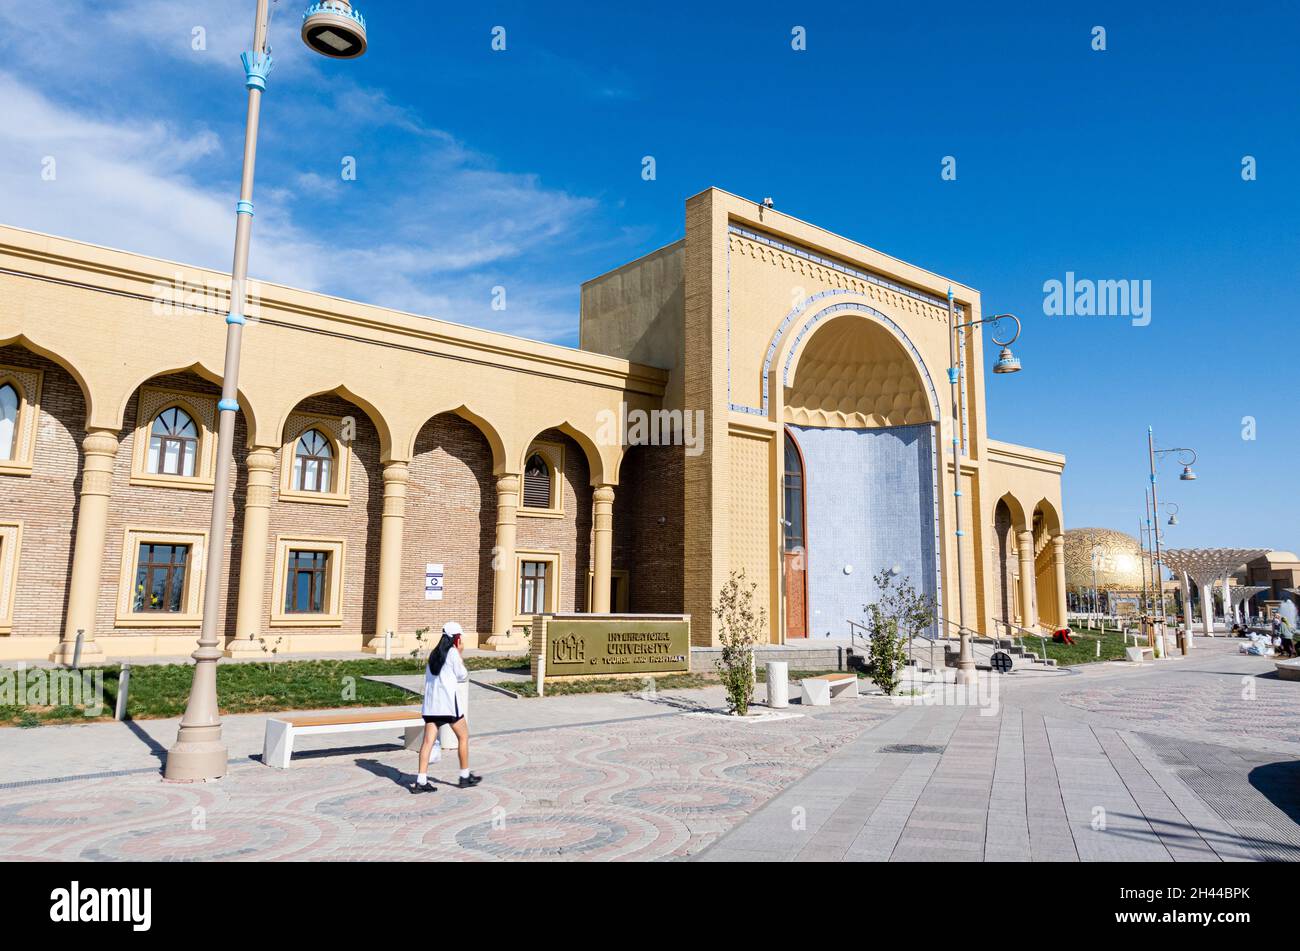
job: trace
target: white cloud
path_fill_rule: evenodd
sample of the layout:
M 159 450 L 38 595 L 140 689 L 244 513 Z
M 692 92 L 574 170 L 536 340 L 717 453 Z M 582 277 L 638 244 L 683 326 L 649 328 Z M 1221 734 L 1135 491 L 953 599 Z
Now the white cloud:
M 558 275 L 555 264 L 584 242 L 598 211 L 597 201 L 544 186 L 536 176 L 500 170 L 493 162 L 378 91 L 335 76 L 327 86 L 318 82 L 317 66 L 296 41 L 296 5 L 280 3 L 274 30 L 279 38 L 275 93 L 293 102 L 275 113 L 279 125 L 263 128 L 251 270 L 254 277 L 541 339 L 571 340 L 577 329 L 577 276 Z M 251 31 L 251 12 L 226 0 L 128 0 L 111 7 L 81 1 L 25 7 L 30 15 L 19 16 L 12 4 L 0 8 L 0 47 L 15 70 L 29 62 L 61 63 L 40 90 L 0 70 L 0 100 L 6 103 L 6 122 L 0 125 L 0 222 L 218 269 L 229 268 L 242 137 L 242 96 L 230 93 L 231 106 L 201 122 L 202 110 L 188 102 L 226 88 Z M 342 182 L 337 158 L 321 159 L 324 150 L 358 154 L 358 181 Z M 166 98 L 130 94 L 160 82 L 184 98 L 169 116 Z M 188 45 L 194 25 L 206 28 L 208 50 L 197 54 Z M 491 311 L 491 287 L 507 286 L 509 310 Z M 55 181 L 40 180 L 45 155 L 58 162 Z M 107 70 L 119 81 L 103 82 Z

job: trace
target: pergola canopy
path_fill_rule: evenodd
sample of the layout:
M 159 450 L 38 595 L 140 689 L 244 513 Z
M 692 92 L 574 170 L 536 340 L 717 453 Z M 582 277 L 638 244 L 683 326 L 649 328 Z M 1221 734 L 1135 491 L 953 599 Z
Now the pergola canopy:
M 1240 567 L 1247 562 L 1267 553 L 1265 549 L 1212 548 L 1208 549 L 1172 549 L 1161 552 L 1161 562 L 1173 571 L 1186 573 L 1200 586 L 1207 585 Z

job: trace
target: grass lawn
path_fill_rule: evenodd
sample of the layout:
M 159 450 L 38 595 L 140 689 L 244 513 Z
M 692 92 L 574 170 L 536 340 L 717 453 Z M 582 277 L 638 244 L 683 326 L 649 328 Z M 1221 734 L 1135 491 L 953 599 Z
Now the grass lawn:
M 1099 630 L 1089 631 L 1085 628 L 1072 628 L 1072 635 L 1077 643 L 1070 645 L 1053 642 L 1050 637 L 1046 638 L 1047 657 L 1056 660 L 1058 666 L 1076 665 L 1100 661 L 1125 659 L 1125 640 L 1118 631 L 1107 630 L 1103 632 Z M 1026 637 L 1022 640 L 1027 650 L 1042 654 L 1043 642 L 1037 638 Z M 1096 654 L 1098 640 L 1101 644 L 1100 657 Z
M 422 674 L 424 660 L 370 658 L 349 660 L 290 660 L 219 664 L 216 671 L 222 715 L 293 710 L 414 705 L 419 699 L 403 689 L 363 679 L 368 676 Z M 132 719 L 165 718 L 183 715 L 193 677 L 193 664 L 132 665 L 127 714 Z M 44 724 L 89 722 L 112 719 L 117 699 L 121 666 L 113 665 L 88 670 L 102 670 L 104 690 L 102 713 L 88 718 L 78 706 L 0 704 L 0 726 L 34 727 Z M 609 678 L 548 684 L 547 696 L 600 693 L 634 693 L 644 689 L 644 680 Z M 697 689 L 718 683 L 715 670 L 656 677 L 656 690 Z M 469 670 L 497 669 L 527 671 L 527 657 L 476 656 L 464 659 Z M 505 681 L 494 684 L 521 697 L 537 697 L 533 681 Z M 792 670 L 789 675 L 791 681 L 834 671 Z M 757 667 L 757 684 L 766 683 L 766 668 Z
M 409 658 L 389 660 L 377 659 L 256 662 L 218 664 L 217 673 L 221 714 L 415 704 L 417 697 L 399 688 L 366 680 L 365 676 L 419 674 L 424 671 L 424 661 Z M 193 677 L 193 665 L 132 665 L 128 701 L 128 717 L 135 719 L 179 717 L 184 711 Z M 111 719 L 116 705 L 121 667 L 116 665 L 103 667 L 104 686 L 103 713 L 97 717 L 86 717 L 78 706 L 0 705 L 0 725 L 37 726 L 46 723 L 64 723 Z M 468 669 L 515 669 L 527 659 L 507 657 L 470 657 L 465 660 Z

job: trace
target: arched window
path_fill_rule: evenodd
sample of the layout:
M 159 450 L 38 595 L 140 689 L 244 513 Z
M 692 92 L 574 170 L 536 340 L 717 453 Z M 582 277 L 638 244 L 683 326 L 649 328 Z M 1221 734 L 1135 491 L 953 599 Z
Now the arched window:
M 195 473 L 199 432 L 193 420 L 183 409 L 172 407 L 162 411 L 152 422 L 147 466 L 149 474 L 156 474 L 192 477 Z
M 785 529 L 784 534 L 785 552 L 795 552 L 805 548 L 804 511 L 805 507 L 803 463 L 793 439 L 787 436 L 785 442 L 784 457 Z
M 333 471 L 334 451 L 331 443 L 319 430 L 311 429 L 304 433 L 299 439 L 296 446 L 293 471 L 293 489 L 297 491 L 325 493 L 333 491 Z
M 17 447 L 19 397 L 16 388 L 10 384 L 0 385 L 0 461 L 13 460 Z
M 524 479 L 523 504 L 525 507 L 547 509 L 552 508 L 552 480 L 550 467 L 540 453 L 534 453 L 529 458 L 525 466 Z

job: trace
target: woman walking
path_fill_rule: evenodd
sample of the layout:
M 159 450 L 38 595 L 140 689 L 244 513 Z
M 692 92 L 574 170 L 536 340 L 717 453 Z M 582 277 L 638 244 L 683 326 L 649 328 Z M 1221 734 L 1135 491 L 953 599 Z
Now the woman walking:
M 468 672 L 459 653 L 462 629 L 457 622 L 449 622 L 443 627 L 441 641 L 430 654 L 426 672 L 422 710 L 425 727 L 423 742 L 420 750 L 417 779 L 410 787 L 411 793 L 432 792 L 437 788 L 427 779 L 428 765 L 441 759 L 441 745 L 438 735 L 441 726 L 450 726 L 457 739 L 460 770 L 458 786 L 468 788 L 478 784 L 482 778 L 469 770 L 469 736 L 465 716 L 460 707 L 457 685 L 468 681 Z

